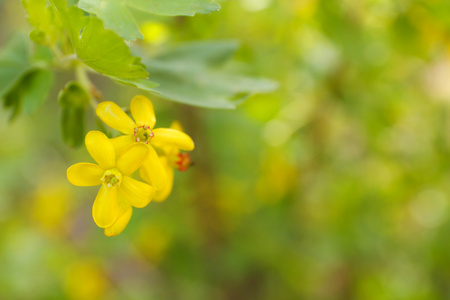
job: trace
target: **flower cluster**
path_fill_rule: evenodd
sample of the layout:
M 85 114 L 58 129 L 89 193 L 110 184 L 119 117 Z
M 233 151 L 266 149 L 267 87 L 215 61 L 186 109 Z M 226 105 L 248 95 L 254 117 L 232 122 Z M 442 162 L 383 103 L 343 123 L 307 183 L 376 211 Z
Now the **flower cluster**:
M 106 236 L 115 236 L 122 232 L 127 225 L 132 215 L 132 207 L 140 208 L 149 204 L 151 200 L 162 201 L 168 197 L 173 187 L 174 169 L 185 171 L 191 164 L 190 155 L 180 150 L 189 151 L 194 150 L 194 144 L 191 138 L 183 132 L 181 125 L 177 122 L 172 123 L 171 128 L 154 128 L 156 121 L 153 106 L 150 100 L 143 96 L 136 96 L 131 100 L 130 109 L 133 120 L 114 102 L 106 101 L 99 104 L 96 109 L 96 113 L 101 120 L 109 126 L 124 134 L 115 138 L 109 139 L 101 131 L 91 131 L 86 135 L 85 142 L 88 151 L 97 164 L 87 163 L 78 163 L 68 168 L 67 177 L 70 182 L 77 186 L 89 186 L 102 185 L 94 202 L 92 213 L 94 221 L 99 227 L 103 228 Z M 145 182 L 132 178 L 132 174 L 139 169 L 140 176 Z

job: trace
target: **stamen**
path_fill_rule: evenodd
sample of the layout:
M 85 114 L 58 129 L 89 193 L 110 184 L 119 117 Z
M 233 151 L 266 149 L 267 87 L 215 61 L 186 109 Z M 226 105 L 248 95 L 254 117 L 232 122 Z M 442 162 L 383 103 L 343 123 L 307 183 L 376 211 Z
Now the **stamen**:
M 122 176 L 120 172 L 116 169 L 114 168 L 105 171 L 101 180 L 103 184 L 110 188 L 120 186 L 122 180 Z
M 147 144 L 149 143 L 154 136 L 154 134 L 150 127 L 145 125 L 143 126 L 135 127 L 134 129 L 134 133 L 135 141 L 138 142 L 143 142 Z

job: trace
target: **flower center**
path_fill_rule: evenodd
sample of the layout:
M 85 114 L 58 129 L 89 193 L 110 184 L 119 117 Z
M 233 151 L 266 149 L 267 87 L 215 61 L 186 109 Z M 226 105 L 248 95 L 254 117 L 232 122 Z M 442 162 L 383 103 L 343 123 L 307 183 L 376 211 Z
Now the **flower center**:
M 120 186 L 122 180 L 122 176 L 120 172 L 115 168 L 113 168 L 105 171 L 101 180 L 107 187 L 116 187 Z
M 177 158 L 175 161 L 175 168 L 179 169 L 178 170 L 183 172 L 187 170 L 193 163 L 189 154 L 190 153 L 178 153 Z
M 150 126 L 144 126 L 146 125 L 142 126 L 136 127 L 134 129 L 134 133 L 135 141 L 138 142 L 143 142 L 147 144 L 149 143 L 154 136 L 154 134 L 152 130 L 151 131 Z

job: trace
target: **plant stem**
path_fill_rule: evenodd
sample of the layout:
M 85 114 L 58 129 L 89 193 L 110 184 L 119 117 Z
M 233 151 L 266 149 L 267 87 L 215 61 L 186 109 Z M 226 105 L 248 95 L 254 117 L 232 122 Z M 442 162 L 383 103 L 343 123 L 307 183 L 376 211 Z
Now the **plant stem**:
M 95 97 L 93 97 L 92 92 L 95 88 L 96 91 L 96 89 L 90 80 L 88 76 L 86 71 L 86 67 L 81 63 L 77 63 L 75 69 L 76 76 L 77 80 L 80 84 L 87 92 L 88 93 L 91 107 L 95 110 L 98 104 L 98 103 Z
M 57 48 L 54 44 L 50 46 L 51 51 L 52 51 L 58 60 L 59 61 L 61 62 L 63 58 L 63 55 L 58 47 Z

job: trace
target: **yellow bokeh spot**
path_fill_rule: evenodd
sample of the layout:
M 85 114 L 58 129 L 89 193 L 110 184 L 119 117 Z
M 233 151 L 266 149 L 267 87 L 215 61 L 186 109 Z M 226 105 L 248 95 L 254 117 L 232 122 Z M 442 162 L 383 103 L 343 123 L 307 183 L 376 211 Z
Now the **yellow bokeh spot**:
M 78 300 L 90 300 L 105 299 L 105 294 L 108 290 L 109 284 L 101 268 L 97 263 L 90 261 L 82 261 L 84 262 L 79 262 L 69 267 L 66 274 L 65 283 L 65 290 L 69 299 Z
M 303 19 L 309 19 L 313 17 L 317 9 L 318 4 L 316 0 L 304 0 L 306 1 L 302 1 L 294 2 L 294 8 L 296 11 L 298 16 Z
M 64 226 L 69 214 L 73 208 L 73 198 L 70 192 L 69 186 L 64 183 L 47 182 L 49 183 L 42 183 L 36 190 L 33 195 L 33 209 L 31 210 L 32 218 L 41 226 L 46 230 L 52 232 L 59 232 L 63 230 L 65 226 Z
M 169 247 L 172 242 L 172 233 L 167 227 L 160 224 L 144 224 L 141 228 L 140 233 L 136 241 L 136 245 L 145 257 L 150 261 L 155 264 L 159 263 L 165 255 Z
M 169 30 L 167 26 L 165 24 L 157 22 L 151 21 L 149 21 L 142 24 L 140 29 L 144 37 L 143 40 L 148 43 L 152 44 L 156 44 L 158 45 L 163 43 L 167 41 L 169 37 Z
M 294 165 L 286 161 L 282 154 L 274 152 L 269 154 L 268 153 L 268 158 L 264 160 L 262 167 L 261 174 L 262 174 L 258 181 L 256 189 L 260 199 L 264 202 L 269 203 L 277 203 L 289 192 L 296 187 L 297 181 L 299 175 Z

